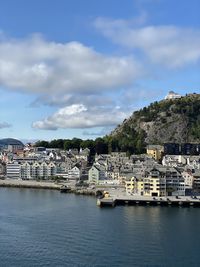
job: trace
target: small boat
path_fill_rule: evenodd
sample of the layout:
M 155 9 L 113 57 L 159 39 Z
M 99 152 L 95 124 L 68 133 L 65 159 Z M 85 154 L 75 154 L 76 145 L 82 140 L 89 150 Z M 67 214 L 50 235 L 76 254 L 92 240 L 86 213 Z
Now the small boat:
M 61 185 L 60 192 L 61 193 L 67 193 L 71 192 L 71 187 L 64 185 L 62 187 Z

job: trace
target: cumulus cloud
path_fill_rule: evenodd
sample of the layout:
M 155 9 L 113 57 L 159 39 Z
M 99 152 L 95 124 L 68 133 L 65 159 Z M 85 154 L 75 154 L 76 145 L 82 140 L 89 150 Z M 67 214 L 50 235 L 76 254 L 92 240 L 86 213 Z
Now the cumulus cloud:
M 46 41 L 40 35 L 34 35 L 30 37 L 22 40 L 15 40 L 3 38 L 0 42 L 0 85 L 12 89 L 20 89 L 26 92 L 30 92 L 48 94 L 62 93 L 66 94 L 75 93 L 91 93 L 91 92 L 114 89 L 130 84 L 141 72 L 140 65 L 133 58 L 108 56 L 97 52 L 92 48 L 85 46 L 79 42 L 59 43 Z
M 43 120 L 34 122 L 32 126 L 33 128 L 49 130 L 56 130 L 59 128 L 87 128 L 98 127 L 113 126 L 119 123 L 128 116 L 130 115 L 130 110 L 124 110 L 119 107 L 112 108 L 114 107 L 93 107 L 95 106 L 89 108 L 82 104 L 75 104 L 73 105 L 64 107 L 60 109 L 52 115 L 47 118 Z
M 175 68 L 185 66 L 185 65 L 198 62 L 200 59 L 200 30 L 197 30 L 172 26 L 145 26 L 139 27 L 130 21 L 122 20 L 115 20 L 103 18 L 97 18 L 95 22 L 96 28 L 102 32 L 106 37 L 111 38 L 115 42 L 119 44 L 127 47 L 131 49 L 139 49 L 146 55 L 147 55 L 152 62 L 161 64 L 171 68 Z
M 132 56 L 125 57 L 121 56 L 111 56 L 97 52 L 91 47 L 86 46 L 78 42 L 59 43 L 47 41 L 41 35 L 35 35 L 22 39 L 14 39 L 8 38 L 4 35 L 0 40 L 0 86 L 6 90 L 14 90 L 35 94 L 35 100 L 31 103 L 31 107 L 37 107 L 42 105 L 55 106 L 60 108 L 55 113 L 48 117 L 33 123 L 33 128 L 55 130 L 59 128 L 89 128 L 101 126 L 101 127 L 115 125 L 125 118 L 129 113 L 125 110 L 116 108 L 118 101 L 116 101 L 117 95 L 128 86 L 132 85 L 133 82 L 144 74 L 144 70 L 141 64 Z M 144 19 L 142 17 L 138 24 Z
M 6 122 L 0 122 L 0 129 L 8 128 L 12 127 L 12 125 Z

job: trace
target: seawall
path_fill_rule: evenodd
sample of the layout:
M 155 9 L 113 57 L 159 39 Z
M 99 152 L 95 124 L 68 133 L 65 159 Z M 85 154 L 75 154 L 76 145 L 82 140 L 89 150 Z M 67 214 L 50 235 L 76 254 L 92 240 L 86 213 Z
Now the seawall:
M 20 188 L 24 188 L 41 189 L 49 189 L 60 190 L 61 185 L 57 184 L 56 184 L 53 182 L 38 181 L 30 180 L 24 180 L 10 179 L 6 179 L 4 180 L 0 180 L 0 187 L 7 187 Z

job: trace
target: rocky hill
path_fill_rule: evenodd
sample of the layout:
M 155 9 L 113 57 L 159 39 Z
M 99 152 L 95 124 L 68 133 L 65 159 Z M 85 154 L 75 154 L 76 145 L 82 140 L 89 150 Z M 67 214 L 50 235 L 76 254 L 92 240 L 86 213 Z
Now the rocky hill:
M 149 144 L 162 144 L 166 142 L 176 142 L 180 143 L 191 142 L 200 142 L 200 94 L 190 94 L 183 97 L 171 100 L 163 100 L 159 102 L 155 102 L 144 108 L 138 111 L 135 111 L 130 118 L 127 119 L 120 125 L 111 133 L 110 138 L 117 141 L 121 143 L 120 147 L 124 143 L 129 146 L 129 142 L 137 148 L 138 152 L 144 150 L 144 145 Z

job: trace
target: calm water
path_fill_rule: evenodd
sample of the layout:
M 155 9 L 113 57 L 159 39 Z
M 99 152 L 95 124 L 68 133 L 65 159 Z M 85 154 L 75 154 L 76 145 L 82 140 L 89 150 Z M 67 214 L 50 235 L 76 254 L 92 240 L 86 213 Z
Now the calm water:
M 97 208 L 95 199 L 91 197 L 63 194 L 53 191 L 21 189 L 0 189 L 0 266 L 24 266 L 28 267 L 35 266 L 76 266 L 80 267 L 87 266 L 101 267 L 108 266 L 118 267 L 137 266 L 200 266 L 199 254 L 200 236 L 200 209 L 196 208 L 151 207 L 127 206 L 113 208 Z

